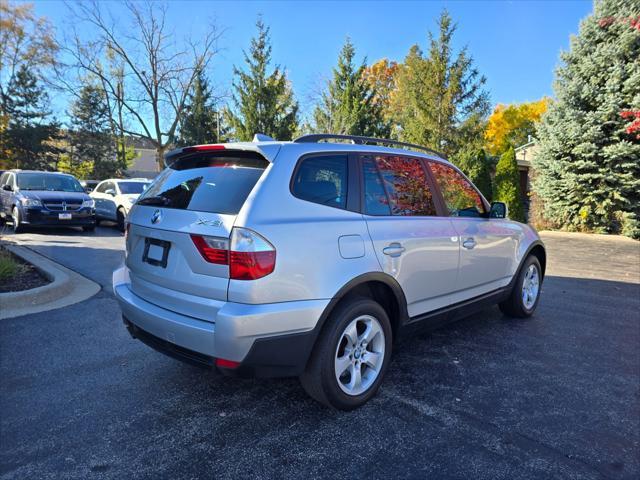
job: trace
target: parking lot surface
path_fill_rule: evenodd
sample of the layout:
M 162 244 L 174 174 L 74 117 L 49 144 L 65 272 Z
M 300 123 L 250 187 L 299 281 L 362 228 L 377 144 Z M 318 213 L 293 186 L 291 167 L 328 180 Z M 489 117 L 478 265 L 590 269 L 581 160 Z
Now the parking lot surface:
M 431 333 L 419 335 L 398 345 L 379 395 L 361 409 L 347 413 L 328 410 L 307 397 L 295 379 L 247 380 L 227 378 L 169 359 L 129 337 L 110 289 L 110 272 L 122 262 L 123 237 L 112 228 L 99 227 L 94 235 L 76 231 L 45 231 L 4 237 L 29 247 L 100 283 L 104 289 L 90 300 L 59 310 L 0 321 L 0 479 L 52 478 L 439 478 L 508 479 L 600 478 L 637 479 L 640 474 L 640 243 L 624 239 L 572 234 L 544 233 L 549 265 L 538 310 L 530 320 L 507 319 L 494 307 Z

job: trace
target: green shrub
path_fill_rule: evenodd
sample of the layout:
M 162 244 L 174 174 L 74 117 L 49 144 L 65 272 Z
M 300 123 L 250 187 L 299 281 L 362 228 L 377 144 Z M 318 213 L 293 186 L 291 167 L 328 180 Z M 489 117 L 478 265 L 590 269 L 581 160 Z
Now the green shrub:
M 11 253 L 5 250 L 0 249 L 0 281 L 4 281 L 9 279 L 13 277 L 22 271 L 22 265 L 15 260 Z

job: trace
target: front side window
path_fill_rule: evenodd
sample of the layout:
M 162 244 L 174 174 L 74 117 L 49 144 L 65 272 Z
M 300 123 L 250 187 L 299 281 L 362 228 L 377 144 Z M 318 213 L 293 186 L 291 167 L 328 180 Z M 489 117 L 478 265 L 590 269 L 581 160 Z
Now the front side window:
M 481 197 L 469 181 L 455 169 L 451 167 L 438 162 L 428 162 L 431 170 L 440 189 L 450 216 L 469 217 L 479 217 L 485 214 L 485 208 Z
M 8 173 L 2 173 L 4 174 L 0 175 L 0 187 L 4 186 L 4 185 L 9 183 L 8 181 L 10 174 Z
M 437 213 L 432 193 L 427 182 L 426 174 L 419 160 L 414 158 L 397 156 L 363 156 L 364 180 L 365 214 L 373 215 L 426 216 L 436 216 Z
M 301 199 L 324 205 L 345 209 L 347 200 L 348 164 L 348 155 L 325 155 L 310 157 L 303 159 L 295 173 L 291 188 L 293 195 Z
M 19 173 L 17 176 L 18 187 L 22 190 L 53 191 L 76 192 L 84 192 L 84 190 L 78 181 L 72 176 L 53 174 L 27 173 Z

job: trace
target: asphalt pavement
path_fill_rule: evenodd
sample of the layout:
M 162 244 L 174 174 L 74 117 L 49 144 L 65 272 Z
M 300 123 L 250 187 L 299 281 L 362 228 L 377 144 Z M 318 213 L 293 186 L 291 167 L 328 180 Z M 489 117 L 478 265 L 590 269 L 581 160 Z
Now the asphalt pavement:
M 101 291 L 91 299 L 63 309 L 0 321 L 0 479 L 114 478 L 391 478 L 530 479 L 583 478 L 638 479 L 640 468 L 640 242 L 588 235 L 544 234 L 550 260 L 538 312 L 528 320 L 505 319 L 495 307 L 431 333 L 420 335 L 396 346 L 393 360 L 378 396 L 360 410 L 347 413 L 328 410 L 307 397 L 295 379 L 247 380 L 228 378 L 172 360 L 131 339 L 122 324 L 119 310 L 110 290 L 111 271 L 122 262 L 123 236 L 112 228 L 99 227 L 93 235 L 77 230 L 32 232 L 20 235 L 17 241 L 103 285 Z

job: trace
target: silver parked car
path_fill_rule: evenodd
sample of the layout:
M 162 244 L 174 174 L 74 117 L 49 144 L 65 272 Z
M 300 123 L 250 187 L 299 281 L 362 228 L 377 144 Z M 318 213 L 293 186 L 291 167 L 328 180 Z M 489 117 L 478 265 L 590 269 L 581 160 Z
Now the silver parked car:
M 138 199 L 126 219 L 126 264 L 114 273 L 113 286 L 128 330 L 136 338 L 167 354 L 233 375 L 298 376 L 309 395 L 328 406 L 346 410 L 356 408 L 375 395 L 390 362 L 393 340 L 417 326 L 432 326 L 461 318 L 488 304 L 498 303 L 505 315 L 527 318 L 536 310 L 546 262 L 545 249 L 536 232 L 530 226 L 507 219 L 504 203 L 490 204 L 458 169 L 434 152 L 413 145 L 362 137 L 310 134 L 292 142 L 262 141 L 186 147 L 166 154 L 167 167 Z

